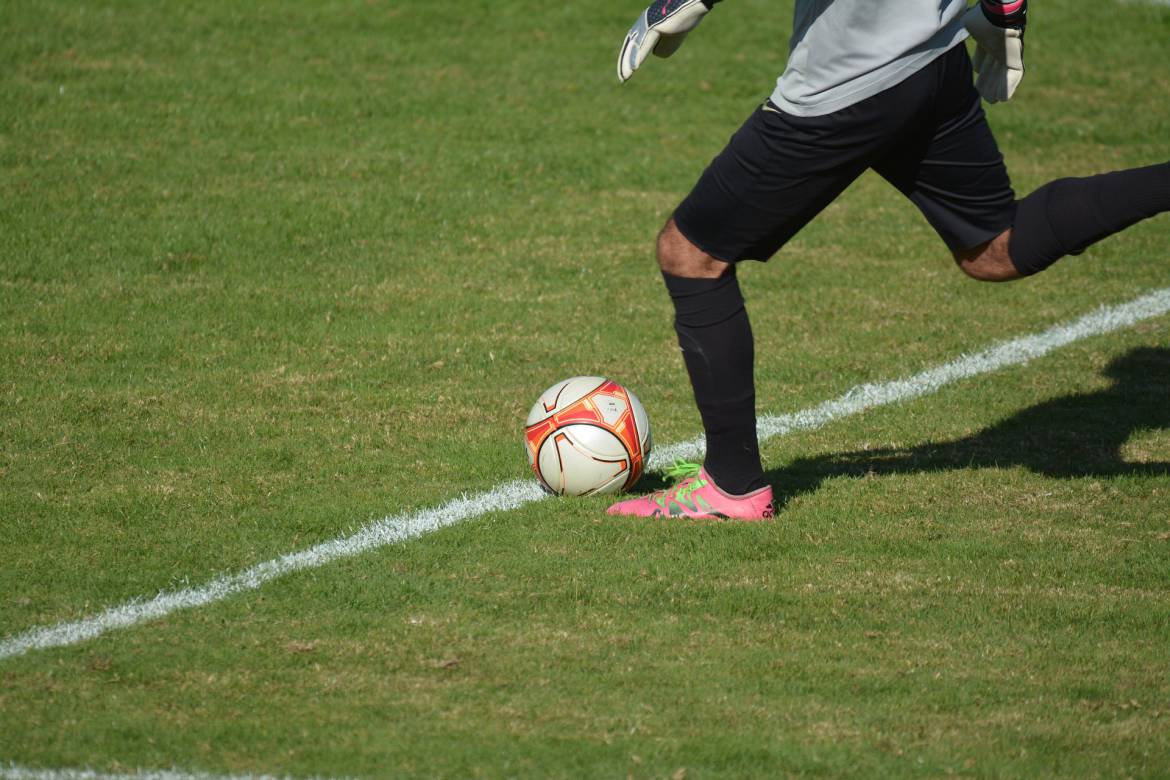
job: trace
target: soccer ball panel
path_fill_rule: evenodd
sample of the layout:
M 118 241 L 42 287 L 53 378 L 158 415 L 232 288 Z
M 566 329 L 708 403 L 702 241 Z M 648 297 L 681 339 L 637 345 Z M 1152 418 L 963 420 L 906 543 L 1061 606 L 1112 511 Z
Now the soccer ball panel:
M 619 392 L 608 392 L 603 388 L 593 393 L 592 398 L 597 407 L 599 413 L 606 424 L 610 426 L 617 426 L 621 419 L 629 410 L 630 406 L 623 394 Z
M 615 490 L 624 485 L 629 475 L 631 459 L 626 447 L 618 437 L 604 427 L 585 424 L 575 424 L 559 428 L 545 439 L 536 458 L 539 474 L 554 493 L 578 496 Z
M 528 416 L 526 425 L 530 426 L 561 412 L 604 384 L 606 380 L 601 377 L 584 376 L 570 378 L 556 384 L 546 390 L 532 407 Z

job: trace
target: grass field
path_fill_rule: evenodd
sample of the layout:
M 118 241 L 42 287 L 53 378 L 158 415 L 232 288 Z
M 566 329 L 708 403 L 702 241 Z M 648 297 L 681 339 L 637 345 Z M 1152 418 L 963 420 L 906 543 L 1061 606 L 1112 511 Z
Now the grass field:
M 76 3 L 12 0 L 0 6 L 0 639 L 211 579 L 354 532 L 363 525 L 527 477 L 520 429 L 529 405 L 554 380 L 604 373 L 636 389 L 663 445 L 701 432 L 650 249 L 656 229 L 783 68 L 792 1 L 740 0 L 722 5 L 679 54 L 618 87 L 613 62 L 637 2 L 543 4 L 528 0 L 327 0 Z M 763 456 L 783 506 L 776 522 L 754 526 L 613 520 L 603 498 L 532 502 L 273 581 L 260 589 L 81 642 L 0 659 L 0 777 L 31 769 L 377 777 L 1170 776 L 1170 315 L 892 405 L 766 442 Z M 867 175 L 774 259 L 741 272 L 757 340 L 759 406 L 770 414 L 808 409 L 861 383 L 896 379 L 1166 286 L 1170 275 L 1170 217 L 1151 220 L 1023 284 L 982 286 L 959 275 L 921 216 L 880 180 Z M 1036 0 L 1028 36 L 1028 75 L 1015 102 L 988 111 L 1021 194 L 1053 178 L 1170 159 L 1170 6 Z

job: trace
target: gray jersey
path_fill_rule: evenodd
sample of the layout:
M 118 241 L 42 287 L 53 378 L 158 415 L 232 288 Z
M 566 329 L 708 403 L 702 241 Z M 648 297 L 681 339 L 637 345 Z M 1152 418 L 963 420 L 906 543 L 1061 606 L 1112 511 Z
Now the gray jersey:
M 840 110 L 899 83 L 966 38 L 961 18 L 967 7 L 967 0 L 797 0 L 788 62 L 771 100 L 784 111 L 799 116 L 818 116 Z

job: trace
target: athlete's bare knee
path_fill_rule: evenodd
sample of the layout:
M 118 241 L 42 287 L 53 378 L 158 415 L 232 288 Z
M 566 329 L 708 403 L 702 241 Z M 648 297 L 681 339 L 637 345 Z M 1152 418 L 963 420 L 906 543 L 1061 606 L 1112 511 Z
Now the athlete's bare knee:
M 666 224 L 658 236 L 657 247 L 658 262 L 663 272 L 679 277 L 692 278 L 717 278 L 731 270 L 732 264 L 714 258 L 696 246 L 680 232 L 672 218 Z
M 1000 282 L 1018 279 L 1021 275 L 1011 260 L 1009 250 L 1011 230 L 1009 229 L 992 240 L 978 246 L 968 249 L 955 250 L 952 254 L 958 267 L 969 277 L 981 281 Z

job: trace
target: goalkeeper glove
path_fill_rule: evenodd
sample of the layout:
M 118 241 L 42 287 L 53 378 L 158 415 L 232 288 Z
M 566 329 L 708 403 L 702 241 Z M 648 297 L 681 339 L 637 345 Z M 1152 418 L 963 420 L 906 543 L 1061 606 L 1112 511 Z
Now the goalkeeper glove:
M 1027 0 L 982 0 L 968 10 L 961 21 L 977 44 L 972 66 L 978 74 L 975 86 L 985 100 L 992 103 L 1010 100 L 1024 75 L 1023 54 L 1027 7 Z
M 628 33 L 620 53 L 617 67 L 619 79 L 623 82 L 629 79 L 651 52 L 660 57 L 669 57 L 680 47 L 687 34 L 696 27 L 713 5 L 722 0 L 655 0 L 641 15 Z

